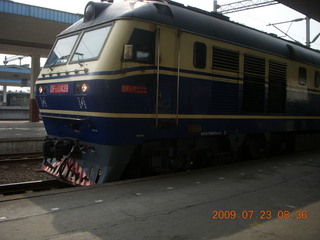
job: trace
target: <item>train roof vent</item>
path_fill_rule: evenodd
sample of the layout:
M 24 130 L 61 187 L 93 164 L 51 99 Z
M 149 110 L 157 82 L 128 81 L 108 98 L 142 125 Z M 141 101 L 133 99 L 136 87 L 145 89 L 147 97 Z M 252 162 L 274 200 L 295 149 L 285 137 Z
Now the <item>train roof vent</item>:
M 163 15 L 167 15 L 168 16 L 173 17 L 172 11 L 171 10 L 169 6 L 161 4 L 155 3 L 154 4 L 154 5 L 157 9 L 159 13 L 159 14 Z
M 292 45 L 287 44 L 286 46 L 287 46 L 289 54 L 290 59 L 295 60 L 296 59 L 295 52 L 295 51 Z
M 84 22 L 87 22 L 95 19 L 100 15 L 102 11 L 109 7 L 109 6 L 113 4 L 109 3 L 102 3 L 90 2 L 86 5 L 84 13 Z

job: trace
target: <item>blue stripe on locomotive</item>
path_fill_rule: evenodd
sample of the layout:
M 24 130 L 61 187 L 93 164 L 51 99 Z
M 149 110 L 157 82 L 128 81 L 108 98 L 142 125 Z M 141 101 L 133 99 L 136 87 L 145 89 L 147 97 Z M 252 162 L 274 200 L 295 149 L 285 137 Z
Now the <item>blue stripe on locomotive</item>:
M 303 130 L 312 129 L 319 126 L 319 121 L 314 119 L 305 120 L 303 119 L 294 119 L 290 120 L 284 119 L 198 119 L 179 119 L 179 127 L 174 126 L 175 121 L 171 121 L 171 127 L 155 128 L 155 119 L 150 119 L 144 118 L 140 119 L 134 118 L 113 118 L 91 117 L 85 121 L 62 120 L 51 118 L 45 118 L 48 134 L 59 137 L 66 137 L 76 139 L 85 142 L 90 142 L 105 145 L 121 145 L 140 144 L 146 140 L 191 137 L 219 135 L 236 134 L 246 134 L 264 132 L 279 132 L 291 130 Z M 194 126 L 200 126 L 200 130 L 195 132 L 189 130 Z M 159 120 L 159 126 L 164 123 L 169 123 L 169 119 Z
M 160 75 L 160 88 L 161 98 L 159 102 L 159 122 L 160 128 L 155 128 L 155 118 L 126 118 L 84 117 L 82 121 L 64 120 L 45 118 L 48 134 L 63 137 L 75 138 L 83 141 L 101 144 L 137 144 L 150 139 L 214 135 L 234 134 L 238 133 L 275 132 L 299 130 L 311 130 L 319 127 L 318 119 L 272 119 L 258 115 L 257 118 L 237 118 L 236 114 L 241 113 L 241 107 L 240 84 L 211 80 L 218 75 L 206 74 L 208 80 L 194 78 L 180 77 L 179 115 L 206 115 L 223 114 L 227 118 L 217 119 L 206 119 L 180 118 L 178 127 L 176 127 L 176 119 L 162 119 L 160 114 L 176 114 L 177 110 L 177 77 L 170 75 Z M 73 111 L 94 112 L 145 114 L 156 114 L 156 102 L 157 74 L 150 74 L 123 78 L 115 80 L 91 80 L 87 82 L 90 90 L 89 95 L 75 95 L 73 90 L 66 94 L 48 94 L 44 96 L 37 95 L 38 103 L 41 98 L 45 98 L 49 109 L 57 109 Z M 310 94 L 309 101 L 297 102 L 287 102 L 287 114 L 301 116 L 315 116 L 319 112 L 317 104 L 319 97 L 318 93 Z M 144 85 L 148 90 L 145 94 L 128 93 L 121 92 L 121 85 Z M 189 131 L 190 126 L 200 126 L 200 131 Z M 74 90 L 76 82 L 69 82 L 69 88 Z M 91 75 L 103 75 L 107 72 L 100 72 Z M 184 71 L 193 74 L 196 72 Z M 81 100 L 85 101 L 81 106 Z M 226 78 L 231 78 L 224 76 L 218 76 Z

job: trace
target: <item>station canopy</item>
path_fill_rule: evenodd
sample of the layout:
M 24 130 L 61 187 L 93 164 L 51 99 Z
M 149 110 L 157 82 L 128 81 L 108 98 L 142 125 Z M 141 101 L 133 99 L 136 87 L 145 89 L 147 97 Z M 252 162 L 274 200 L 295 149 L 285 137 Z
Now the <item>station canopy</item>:
M 278 2 L 287 6 L 309 17 L 319 22 L 320 22 L 320 1 L 318 0 L 277 0 Z
M 37 55 L 41 57 L 47 57 L 55 41 L 57 35 L 72 24 L 82 18 L 82 14 L 76 14 L 35 6 L 15 2 L 7 0 L 0 0 L 0 20 L 1 24 L 0 37 L 0 53 L 5 54 L 30 56 L 31 55 Z

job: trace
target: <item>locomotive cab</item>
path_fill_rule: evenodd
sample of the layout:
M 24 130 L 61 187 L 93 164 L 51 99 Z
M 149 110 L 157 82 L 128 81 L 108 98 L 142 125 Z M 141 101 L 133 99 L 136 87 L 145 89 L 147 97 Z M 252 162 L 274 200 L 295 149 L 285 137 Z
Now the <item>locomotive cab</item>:
M 75 184 L 88 185 L 119 179 L 127 164 L 136 145 L 143 141 L 144 134 L 134 127 L 129 130 L 124 127 L 135 126 L 137 120 L 134 116 L 137 111 L 147 114 L 153 113 L 155 99 L 154 90 L 156 86 L 155 77 L 145 76 L 145 70 L 154 75 L 155 69 L 148 70 L 149 66 L 153 65 L 155 61 L 155 33 L 153 24 L 136 21 L 120 20 L 114 19 L 112 5 L 108 3 L 97 3 L 89 2 L 85 10 L 84 18 L 60 34 L 38 78 L 36 95 L 41 115 L 45 125 L 48 137 L 44 143 L 44 150 L 45 160 L 43 164 L 43 169 L 52 174 Z M 127 11 L 133 8 L 126 3 L 122 3 L 116 9 L 125 7 Z M 126 115 L 133 116 L 131 123 L 126 120 Z

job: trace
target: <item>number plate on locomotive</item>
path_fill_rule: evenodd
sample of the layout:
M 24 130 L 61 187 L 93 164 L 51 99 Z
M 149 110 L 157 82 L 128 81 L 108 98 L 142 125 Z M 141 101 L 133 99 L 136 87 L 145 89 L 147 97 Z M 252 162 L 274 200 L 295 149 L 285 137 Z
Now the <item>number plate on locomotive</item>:
M 50 93 L 56 94 L 59 93 L 68 93 L 69 91 L 69 84 L 67 83 L 63 83 L 65 84 L 54 84 L 50 85 Z

